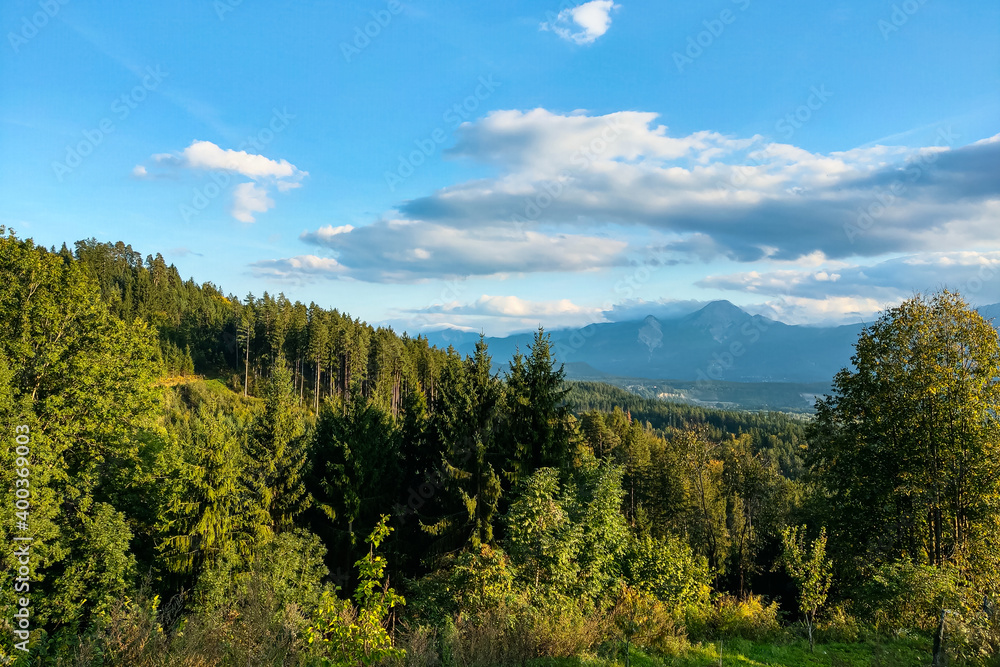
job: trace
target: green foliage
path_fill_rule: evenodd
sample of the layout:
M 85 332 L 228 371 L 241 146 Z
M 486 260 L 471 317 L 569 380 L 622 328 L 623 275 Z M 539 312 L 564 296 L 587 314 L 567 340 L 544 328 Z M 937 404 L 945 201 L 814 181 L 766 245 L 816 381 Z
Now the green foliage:
M 322 664 L 365 667 L 387 660 L 398 659 L 405 655 L 401 650 L 394 648 L 392 638 L 386 628 L 388 616 L 394 607 L 405 604 L 405 600 L 383 581 L 386 559 L 374 552 L 393 529 L 387 526 L 388 517 L 383 515 L 366 541 L 370 546 L 370 553 L 356 563 L 359 570 L 359 583 L 354 596 L 357 607 L 329 592 L 325 592 L 313 623 L 306 632 L 308 642 L 323 660 Z
M 227 297 L 214 285 L 186 281 L 157 254 L 144 259 L 127 245 L 86 241 L 52 252 L 2 231 L 0 245 L 0 417 L 8 435 L 17 425 L 30 431 L 31 509 L 33 621 L 37 624 L 32 659 L 39 664 L 191 664 L 496 665 L 601 652 L 644 663 L 698 661 L 711 653 L 685 637 L 718 641 L 763 663 L 819 664 L 796 644 L 766 647 L 738 639 L 777 639 L 782 633 L 778 604 L 797 600 L 808 630 L 826 642 L 932 630 L 944 607 L 947 651 L 961 664 L 989 665 L 1000 649 L 1000 458 L 997 454 L 1000 353 L 995 332 L 950 292 L 908 300 L 862 333 L 852 369 L 840 373 L 808 432 L 810 475 L 803 476 L 804 422 L 783 415 L 710 410 L 645 399 L 596 383 L 567 384 L 543 329 L 498 377 L 483 339 L 469 358 L 319 306 L 270 296 Z M 912 659 L 912 646 L 894 645 L 884 651 L 825 644 L 845 664 Z M 0 605 L 11 618 L 15 561 L 10 550 L 0 555 Z M 808 542 L 802 522 L 829 526 L 840 586 L 831 596 L 825 532 Z M 18 457 L 10 447 L 1 447 L 0 487 L 14 489 Z M 0 539 L 10 543 L 16 528 L 13 504 L 0 502 Z M 374 525 L 376 530 L 360 545 L 355 529 Z M 404 585 L 410 606 L 389 585 L 389 578 Z M 0 636 L 9 646 L 12 626 L 0 622 Z M 194 371 L 235 381 L 202 380 Z
M 710 592 L 710 575 L 706 559 L 695 556 L 687 544 L 672 536 L 662 540 L 647 536 L 633 537 L 624 558 L 625 578 L 635 589 L 650 594 L 667 605 L 674 614 L 679 616 L 688 607 L 702 607 L 707 604 Z
M 162 537 L 158 550 L 171 572 L 193 575 L 224 560 L 233 558 L 245 565 L 251 559 L 255 542 L 269 538 L 273 530 L 265 499 L 261 497 L 247 449 L 253 418 L 251 410 L 236 397 L 212 391 L 208 386 L 195 382 L 167 392 L 167 412 L 164 423 L 170 442 L 159 457 L 157 474 L 173 480 L 175 485 L 163 492 L 164 505 L 157 530 Z
M 252 475 L 261 496 L 261 501 L 269 513 L 273 524 L 277 529 L 286 530 L 294 526 L 294 519 L 311 505 L 311 499 L 306 489 L 305 478 L 308 454 L 302 419 L 296 414 L 291 375 L 280 353 L 274 363 L 270 377 L 263 388 L 264 408 L 255 420 L 250 455 L 256 469 Z
M 1000 344 L 995 330 L 956 294 L 944 290 L 930 297 L 917 296 L 888 311 L 860 334 L 852 369 L 842 370 L 834 380 L 835 394 L 817 402 L 817 417 L 810 441 L 809 461 L 826 493 L 823 504 L 836 510 L 829 515 L 834 549 L 849 570 L 864 572 L 866 565 L 885 563 L 904 558 L 939 566 L 958 557 L 972 537 L 994 529 L 1000 506 L 1000 425 L 995 418 L 1000 405 Z
M 778 603 L 774 601 L 770 602 L 758 595 L 750 595 L 742 599 L 727 595 L 720 595 L 708 605 L 687 607 L 685 615 L 686 626 L 691 639 L 728 640 L 734 638 L 740 638 L 760 641 L 777 639 L 781 632 L 781 616 Z
M 491 460 L 496 460 L 496 440 L 503 388 L 498 378 L 492 374 L 492 362 L 482 338 L 477 344 L 475 355 L 462 362 L 455 356 L 449 356 L 445 363 L 430 428 L 442 454 L 441 470 L 443 490 L 435 522 L 423 525 L 427 532 L 438 537 L 438 549 L 450 550 L 467 544 L 474 548 L 493 542 L 494 520 L 502 493 L 501 480 Z
M 530 355 L 526 358 L 519 352 L 515 354 L 506 376 L 505 409 L 500 447 L 506 467 L 504 476 L 511 487 L 515 486 L 540 467 L 561 467 L 568 463 L 570 452 L 569 410 L 565 400 L 567 391 L 564 387 L 564 369 L 555 367 L 556 361 L 552 356 L 550 336 L 539 328 L 530 347 Z
M 130 554 L 132 533 L 123 514 L 128 508 L 128 489 L 144 479 L 140 433 L 152 424 L 154 397 L 151 387 L 155 365 L 153 332 L 141 322 L 123 322 L 109 313 L 94 279 L 67 255 L 51 253 L 0 229 L 0 348 L 0 357 L 8 364 L 1 374 L 5 433 L 12 437 L 16 426 L 29 428 L 30 527 L 17 533 L 32 537 L 32 587 L 36 622 L 72 628 L 87 624 L 91 615 L 104 607 L 130 586 L 135 564 Z M 4 489 L 14 489 L 14 450 L 3 447 L 0 481 Z M 12 502 L 5 502 L 0 537 L 9 545 L 15 528 Z M 0 579 L 4 592 L 12 590 L 13 556 L 6 554 Z M 9 606 L 14 599 L 9 591 L 1 598 Z
M 628 531 L 619 509 L 623 495 L 620 469 L 605 465 L 597 465 L 562 484 L 559 472 L 552 468 L 541 468 L 524 482 L 506 518 L 509 553 L 520 571 L 522 582 L 539 590 L 596 600 L 615 587 L 620 576 L 620 560 L 627 547 Z
M 617 639 L 623 643 L 626 664 L 630 663 L 631 645 L 638 645 L 662 654 L 676 655 L 688 646 L 685 632 L 676 624 L 676 615 L 669 606 L 650 593 L 624 586 L 611 613 L 611 626 Z
M 487 618 L 494 618 L 497 609 L 515 609 L 518 605 L 519 589 L 516 585 L 516 570 L 504 551 L 482 544 L 478 549 L 465 550 L 457 554 L 443 557 L 437 570 L 412 583 L 411 609 L 415 618 L 422 622 L 428 622 L 434 627 L 443 627 L 446 620 L 459 614 L 477 623 L 482 623 Z
M 807 543 L 806 526 L 791 526 L 782 531 L 783 552 L 782 562 L 787 572 L 794 582 L 798 591 L 798 607 L 804 618 L 807 626 L 810 644 L 813 645 L 813 628 L 818 611 L 825 604 L 832 581 L 832 563 L 826 556 L 826 528 L 821 528 L 819 535 L 811 543 Z
M 770 412 L 751 412 L 708 408 L 653 398 L 644 398 L 609 384 L 585 381 L 567 382 L 568 392 L 567 397 L 578 413 L 593 411 L 609 414 L 617 410 L 625 411 L 640 424 L 648 424 L 662 434 L 669 435 L 676 432 L 702 428 L 707 438 L 717 441 L 744 434 L 750 437 L 752 451 L 764 454 L 777 464 L 782 474 L 790 479 L 798 479 L 804 471 L 802 448 L 806 442 L 805 420 L 782 413 Z
M 957 609 L 963 596 L 961 573 L 954 567 L 938 568 L 905 560 L 882 565 L 874 569 L 871 576 L 859 589 L 855 595 L 857 611 L 877 630 L 888 634 L 906 628 L 916 628 L 929 632 L 935 629 L 942 609 Z

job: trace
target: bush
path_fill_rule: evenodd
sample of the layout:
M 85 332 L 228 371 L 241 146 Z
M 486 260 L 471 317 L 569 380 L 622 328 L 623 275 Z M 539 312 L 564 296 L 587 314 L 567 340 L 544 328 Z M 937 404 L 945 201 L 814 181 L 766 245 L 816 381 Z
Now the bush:
M 885 634 L 893 634 L 909 628 L 932 633 L 937 627 L 942 608 L 957 608 L 963 595 L 960 576 L 957 570 L 949 567 L 939 568 L 915 564 L 907 559 L 877 567 L 867 582 L 855 596 L 856 608 L 861 618 L 872 624 L 876 631 Z
M 843 605 L 839 605 L 825 611 L 818 620 L 815 631 L 817 640 L 822 643 L 832 642 L 849 643 L 858 641 L 862 636 L 862 629 L 857 619 L 847 611 Z
M 487 667 L 495 665 L 520 664 L 529 659 L 541 657 L 560 658 L 575 656 L 591 649 L 605 639 L 607 620 L 605 616 L 567 599 L 531 604 L 524 598 L 514 605 L 504 604 L 473 617 L 462 614 L 446 621 L 441 633 L 441 649 L 442 661 L 446 666 Z
M 440 657 L 437 649 L 438 641 L 438 633 L 433 627 L 421 624 L 413 625 L 404 624 L 396 635 L 395 645 L 404 652 L 404 656 L 386 663 L 392 667 L 435 667 L 440 664 Z
M 679 656 L 689 645 L 685 631 L 676 621 L 675 613 L 671 607 L 648 593 L 624 586 L 610 615 L 609 626 L 617 640 L 623 644 L 627 652 L 632 644 L 664 655 Z
M 668 604 L 679 619 L 683 609 L 689 606 L 703 606 L 709 601 L 711 577 L 706 559 L 695 555 L 686 543 L 672 536 L 665 540 L 657 540 L 647 537 L 633 539 L 626 553 L 624 569 L 625 578 L 634 588 L 647 592 L 659 600 Z
M 492 613 L 501 608 L 515 608 L 517 596 L 514 592 L 514 570 L 508 558 L 502 550 L 483 545 L 478 551 L 468 551 L 442 559 L 441 566 L 434 572 L 415 582 L 410 583 L 409 605 L 410 617 L 419 622 L 440 628 L 448 618 L 454 619 L 459 612 L 476 622 L 483 613 Z
M 688 633 L 693 639 L 713 639 L 740 638 L 758 641 L 773 639 L 781 633 L 780 613 L 777 602 L 767 603 L 763 597 L 751 594 L 744 599 L 740 599 L 726 595 L 719 596 L 710 606 L 696 607 L 689 607 L 686 616 L 686 625 Z

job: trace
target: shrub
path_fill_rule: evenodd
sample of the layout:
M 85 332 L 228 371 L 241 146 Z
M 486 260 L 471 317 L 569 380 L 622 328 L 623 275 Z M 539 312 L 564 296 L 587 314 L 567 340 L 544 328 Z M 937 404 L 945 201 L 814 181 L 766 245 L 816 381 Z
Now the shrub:
M 646 592 L 668 605 L 679 619 L 683 609 L 689 606 L 704 606 L 709 600 L 711 578 L 706 558 L 695 555 L 686 543 L 671 536 L 664 540 L 656 540 L 647 536 L 633 539 L 626 553 L 624 569 L 626 580 L 635 588 Z
M 632 644 L 666 655 L 678 655 L 688 646 L 687 637 L 684 630 L 676 621 L 674 610 L 668 605 L 649 594 L 626 586 L 622 590 L 610 615 L 609 626 L 615 638 L 623 644 L 627 654 Z
M 819 642 L 835 642 L 850 643 L 858 641 L 862 636 L 862 629 L 857 619 L 842 605 L 837 605 L 825 611 L 819 619 L 816 626 L 816 637 Z
M 396 637 L 396 646 L 404 652 L 404 656 L 385 662 L 392 667 L 436 667 L 441 661 L 437 648 L 438 640 L 438 633 L 433 627 L 421 624 L 411 625 L 403 624 Z
M 858 612 L 863 619 L 871 623 L 878 632 L 890 634 L 906 629 L 916 629 L 926 632 L 935 631 L 942 608 L 957 608 L 962 595 L 959 571 L 950 567 L 936 568 L 931 566 L 915 564 L 907 559 L 877 567 L 855 597 Z
M 767 603 L 763 596 L 751 595 L 741 599 L 726 595 L 718 596 L 710 606 L 696 607 L 689 607 L 686 616 L 686 625 L 688 633 L 694 639 L 713 639 L 740 638 L 759 641 L 771 639 L 779 635 L 781 631 L 780 614 L 777 602 Z

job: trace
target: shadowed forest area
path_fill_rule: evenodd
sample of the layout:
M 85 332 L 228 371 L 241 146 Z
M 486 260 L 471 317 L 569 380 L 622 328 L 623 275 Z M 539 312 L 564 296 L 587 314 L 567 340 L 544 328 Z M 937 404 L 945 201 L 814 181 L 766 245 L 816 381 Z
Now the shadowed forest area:
M 160 255 L 143 257 L 127 245 L 87 241 L 48 250 L 3 229 L 0 244 L 0 408 L 4 424 L 0 489 L 3 541 L 30 536 L 30 588 L 14 590 L 20 561 L 11 546 L 0 566 L 3 656 L 15 665 L 584 665 L 640 664 L 917 665 L 923 664 L 1000 665 L 1000 347 L 995 329 L 951 291 L 913 297 L 863 330 L 851 365 L 833 379 L 835 393 L 819 400 L 815 418 L 706 409 L 645 398 L 596 382 L 567 383 L 543 329 L 512 359 L 494 360 L 482 341 L 468 358 L 329 309 L 272 295 L 236 297 L 214 285 L 185 280 Z M 16 650 L 20 598 L 27 596 L 31 633 L 28 651 Z M 15 506 L 16 489 L 30 489 L 28 510 Z

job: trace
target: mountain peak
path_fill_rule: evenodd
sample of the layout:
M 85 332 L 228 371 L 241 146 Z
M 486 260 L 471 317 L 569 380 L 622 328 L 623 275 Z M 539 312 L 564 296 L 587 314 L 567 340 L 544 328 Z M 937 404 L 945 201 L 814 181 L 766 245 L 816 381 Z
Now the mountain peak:
M 705 305 L 701 310 L 703 312 L 723 312 L 732 313 L 736 312 L 746 314 L 743 310 L 731 302 L 723 299 L 724 300 L 715 300 Z
M 712 302 L 685 318 L 690 324 L 700 329 L 708 331 L 715 340 L 721 341 L 730 327 L 746 322 L 752 317 L 747 313 L 727 300 L 718 300 Z

